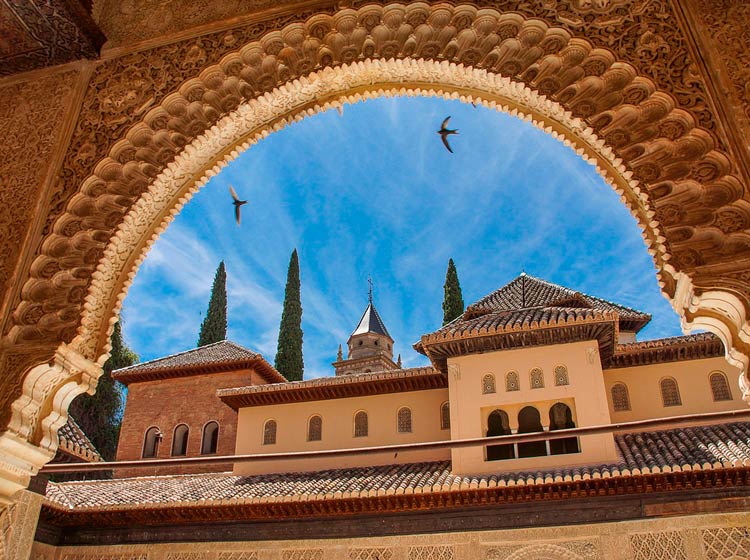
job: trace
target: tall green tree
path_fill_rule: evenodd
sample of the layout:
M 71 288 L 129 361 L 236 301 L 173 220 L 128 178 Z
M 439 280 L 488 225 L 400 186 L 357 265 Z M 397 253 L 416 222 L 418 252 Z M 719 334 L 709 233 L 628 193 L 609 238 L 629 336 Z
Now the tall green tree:
M 201 325 L 197 346 L 199 347 L 218 342 L 226 339 L 227 327 L 227 303 L 226 280 L 226 273 L 224 261 L 221 261 L 217 269 L 214 280 L 210 299 L 206 316 Z
M 442 306 L 444 314 L 443 325 L 447 324 L 463 314 L 464 310 L 464 302 L 456 268 L 452 258 L 449 260 L 444 287 L 444 300 Z
M 111 373 L 117 369 L 132 365 L 138 361 L 138 356 L 126 346 L 123 340 L 120 321 L 115 324 L 111 339 L 111 351 L 110 356 L 103 366 L 103 373 L 98 381 L 96 391 L 94 395 L 83 394 L 74 399 L 69 408 L 69 413 L 75 420 L 92 442 L 105 460 L 109 461 L 114 460 L 118 441 L 122 416 L 123 398 L 123 386 L 113 379 Z
M 290 381 L 297 381 L 302 380 L 304 367 L 302 350 L 303 340 L 303 333 L 301 325 L 302 315 L 299 266 L 297 250 L 295 249 L 292 253 L 289 263 L 283 308 L 280 327 L 275 365 L 276 369 Z

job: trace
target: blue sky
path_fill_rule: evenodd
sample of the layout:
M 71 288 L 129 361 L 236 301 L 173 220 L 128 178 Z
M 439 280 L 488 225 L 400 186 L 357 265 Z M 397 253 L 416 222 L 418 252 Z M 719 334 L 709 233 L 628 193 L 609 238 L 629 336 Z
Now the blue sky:
M 644 339 L 681 334 L 677 317 L 659 291 L 654 268 L 634 219 L 595 170 L 560 143 L 529 124 L 493 110 L 436 98 L 384 98 L 346 106 L 343 115 L 334 110 L 312 116 L 264 139 L 228 166 L 195 196 L 156 243 L 142 265 L 122 308 L 126 341 L 144 361 L 194 347 L 218 262 L 224 258 L 228 276 L 228 338 L 262 353 L 273 364 L 289 257 L 296 246 L 300 257 L 303 313 L 305 378 L 331 375 L 338 344 L 345 344 L 367 304 L 367 274 L 373 276 L 375 303 L 407 367 L 428 363 L 410 347 L 420 336 L 441 326 L 444 274 L 450 256 L 455 260 L 467 305 L 513 279 L 520 271 L 654 314 L 654 318 L 638 338 Z M 459 135 L 450 138 L 455 154 L 447 153 L 435 132 L 448 114 Z M 234 222 L 228 183 L 247 199 L 240 228 Z

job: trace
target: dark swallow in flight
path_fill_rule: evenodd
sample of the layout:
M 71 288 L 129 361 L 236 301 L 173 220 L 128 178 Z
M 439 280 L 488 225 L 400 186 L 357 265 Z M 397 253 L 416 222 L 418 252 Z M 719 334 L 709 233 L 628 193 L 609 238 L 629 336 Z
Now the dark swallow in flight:
M 440 130 L 436 133 L 440 134 L 442 141 L 446 148 L 449 152 L 454 153 L 449 144 L 447 137 L 453 134 L 458 134 L 458 130 L 454 129 L 450 129 L 446 128 L 446 126 L 451 117 L 450 115 L 443 120 Z
M 230 193 L 233 199 L 233 203 L 235 211 L 235 215 L 237 224 L 240 225 L 240 220 L 241 216 L 240 211 L 240 207 L 248 202 L 247 200 L 240 200 L 234 188 L 230 184 L 229 189 Z

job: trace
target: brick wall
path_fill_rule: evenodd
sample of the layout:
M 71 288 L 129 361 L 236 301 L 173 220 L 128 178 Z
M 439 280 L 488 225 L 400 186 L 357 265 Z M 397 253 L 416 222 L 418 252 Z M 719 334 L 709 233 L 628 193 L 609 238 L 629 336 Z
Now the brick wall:
M 211 420 L 219 423 L 217 455 L 232 455 L 235 451 L 237 420 L 237 413 L 216 396 L 216 389 L 262 384 L 266 382 L 253 370 L 244 370 L 177 377 L 160 380 L 129 383 L 128 391 L 116 457 L 118 461 L 141 459 L 145 433 L 152 426 L 158 427 L 164 435 L 157 452 L 157 458 L 170 458 L 174 430 L 180 423 L 189 426 L 187 457 L 201 456 L 202 428 Z M 117 469 L 115 477 L 142 476 L 158 474 L 185 474 L 199 472 L 220 472 L 231 470 L 232 464 L 225 465 L 182 467 L 162 467 L 150 469 Z

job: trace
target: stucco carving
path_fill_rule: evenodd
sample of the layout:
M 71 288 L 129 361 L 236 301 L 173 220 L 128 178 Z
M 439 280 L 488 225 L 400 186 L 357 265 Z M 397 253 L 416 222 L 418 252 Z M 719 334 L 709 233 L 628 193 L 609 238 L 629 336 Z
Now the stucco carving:
M 530 120 L 592 161 L 623 198 L 639 222 L 664 289 L 688 323 L 699 321 L 723 333 L 729 349 L 746 362 L 748 348 L 746 304 L 740 297 L 699 293 L 687 274 L 749 253 L 750 204 L 728 157 L 721 151 L 723 133 L 717 128 L 674 26 L 662 19 L 669 10 L 666 0 L 613 0 L 608 3 L 513 2 L 513 13 L 460 5 L 422 3 L 375 5 L 316 14 L 301 22 L 299 13 L 107 60 L 96 68 L 52 201 L 44 239 L 4 339 L 6 344 L 36 344 L 46 341 L 62 342 L 57 356 L 70 352 L 88 360 L 58 378 L 59 361 L 34 368 L 28 378 L 50 383 L 43 402 L 26 394 L 14 405 L 11 434 L 51 450 L 56 444 L 52 428 L 63 418 L 71 395 L 91 390 L 106 355 L 109 330 L 124 292 L 150 243 L 202 183 L 252 142 L 293 120 L 337 104 L 342 97 L 354 101 L 370 95 L 399 94 L 443 95 L 475 100 Z M 20 381 L 27 364 L 6 373 Z M 572 35 L 583 28 L 594 43 Z M 578 9 L 588 10 L 589 18 L 574 20 Z M 718 311 L 708 307 L 718 300 L 724 307 Z

